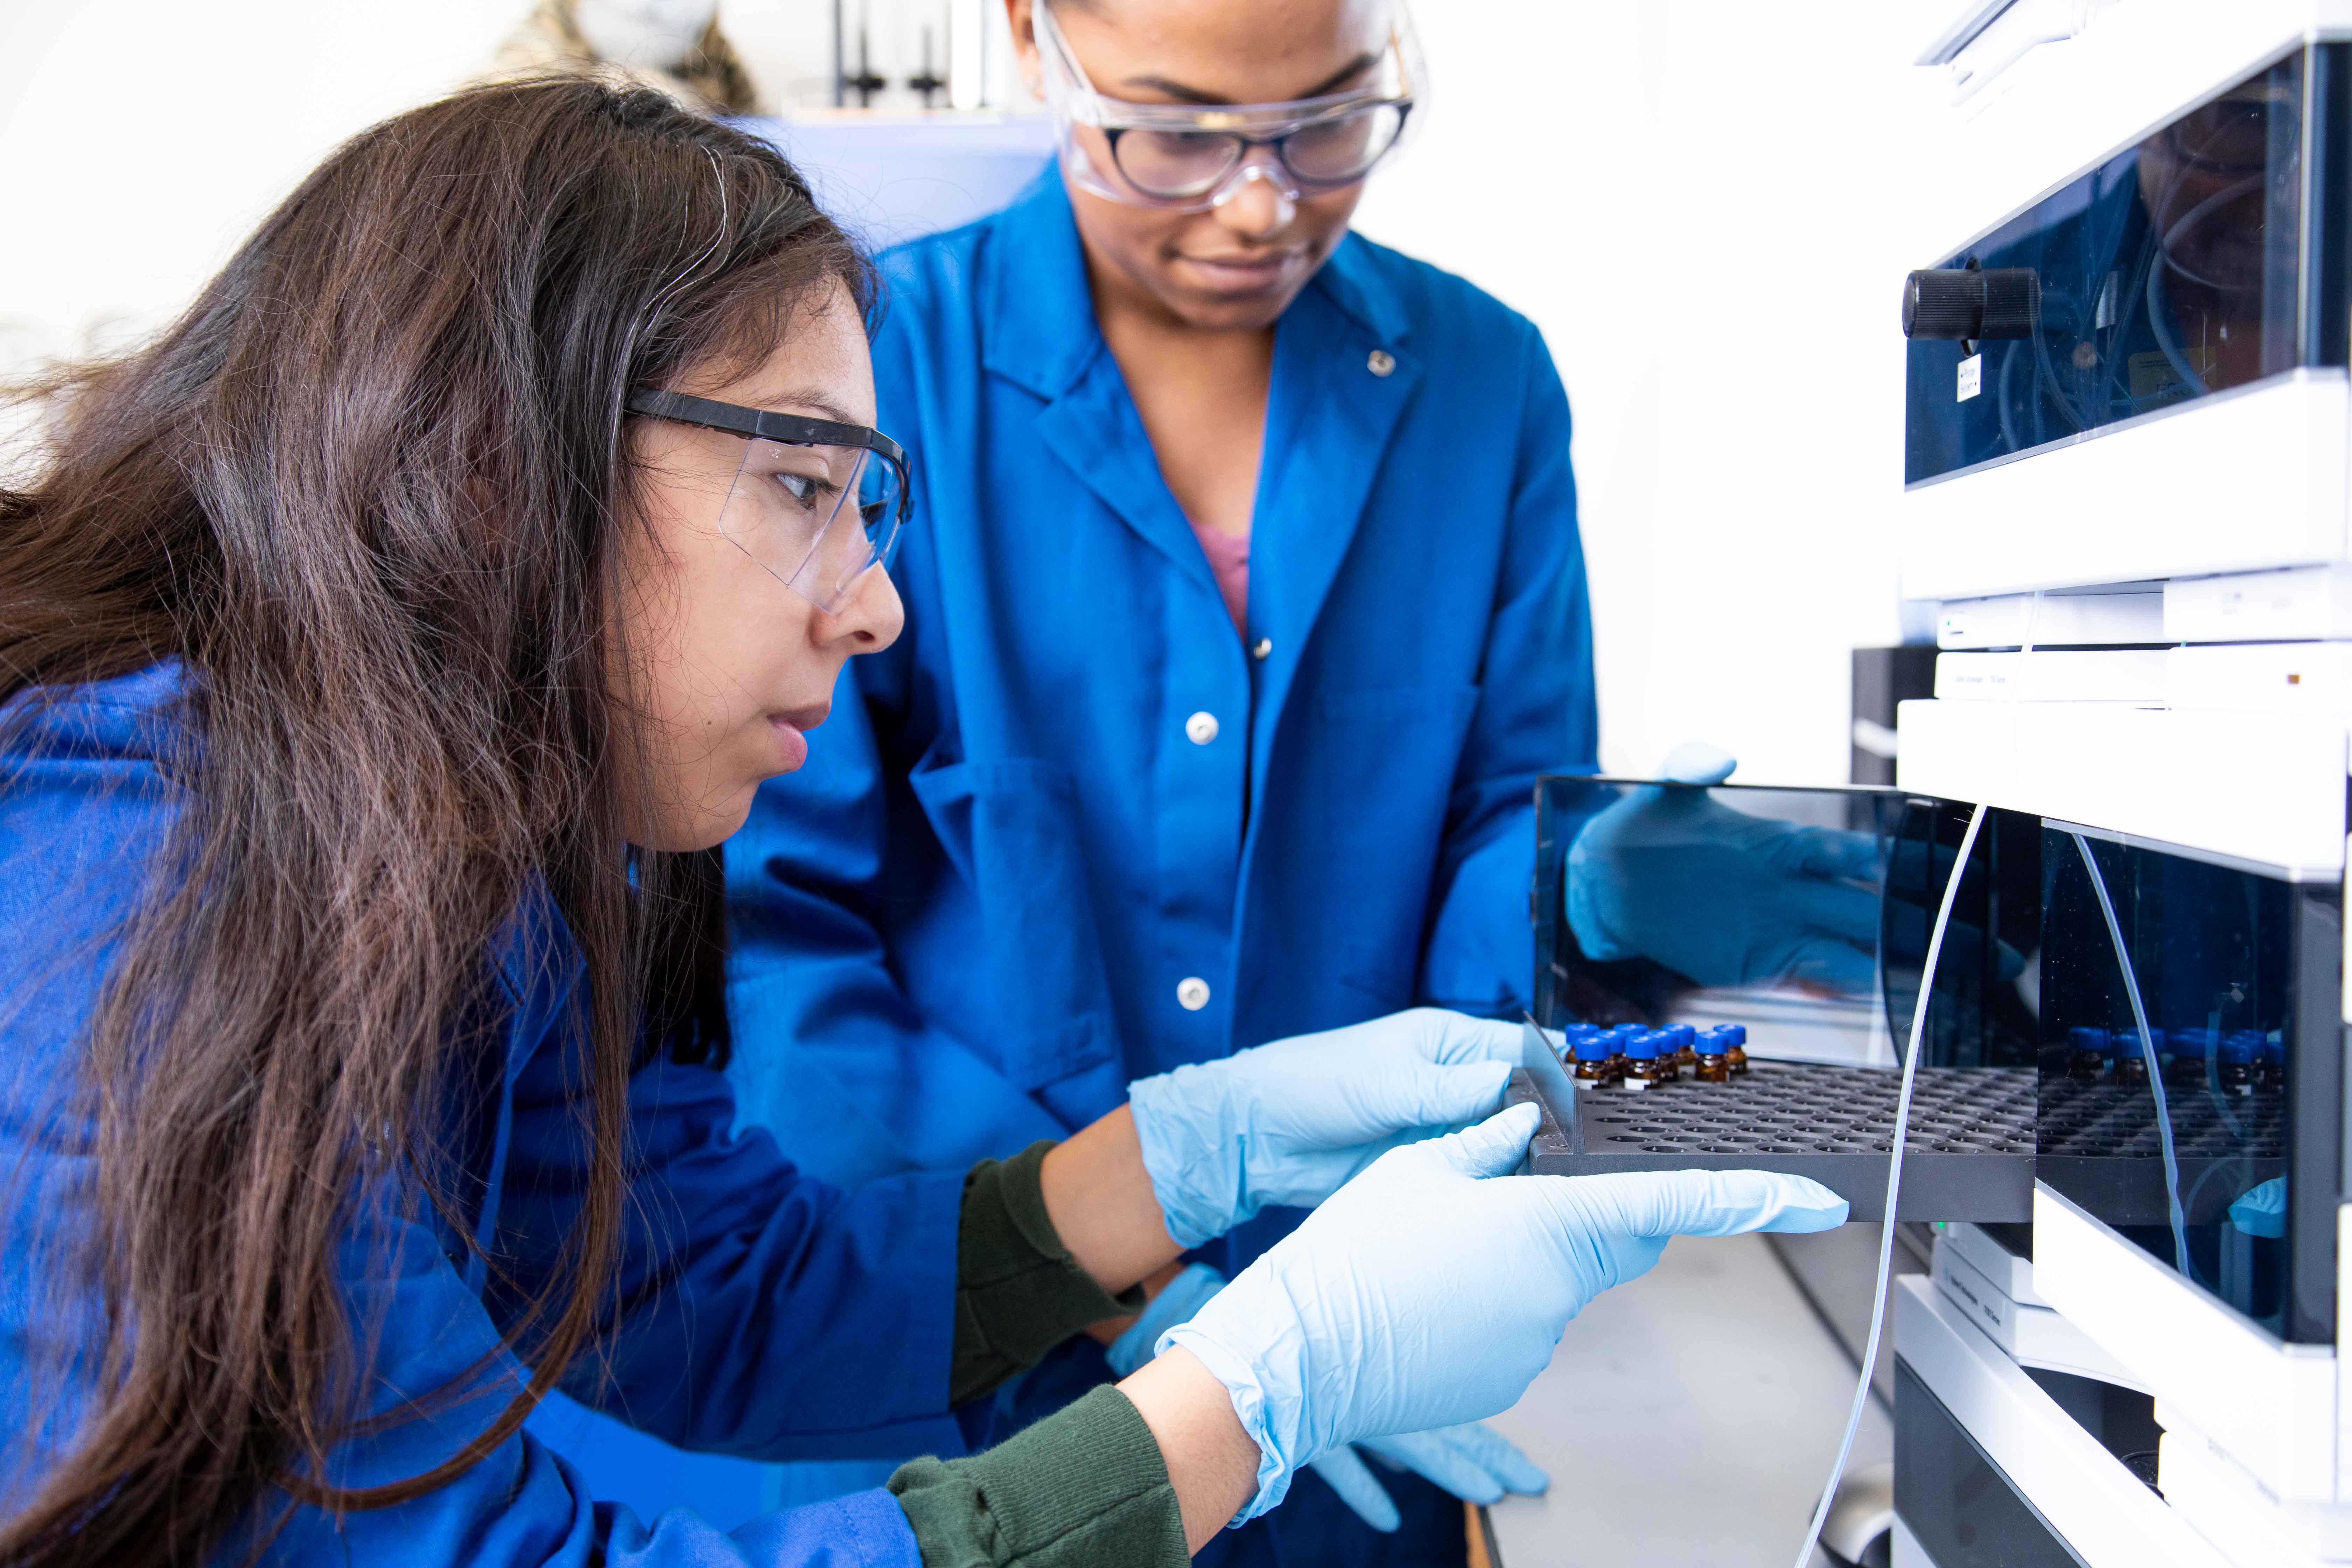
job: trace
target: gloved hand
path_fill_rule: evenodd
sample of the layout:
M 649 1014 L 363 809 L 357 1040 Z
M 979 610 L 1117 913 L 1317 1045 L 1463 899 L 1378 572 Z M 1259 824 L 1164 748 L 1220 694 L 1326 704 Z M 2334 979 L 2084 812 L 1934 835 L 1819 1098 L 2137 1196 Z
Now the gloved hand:
M 1222 1234 L 1269 1204 L 1313 1206 L 1390 1148 L 1461 1127 L 1495 1109 L 1519 1051 L 1519 1026 L 1425 1007 L 1328 1032 L 1281 1040 L 1132 1083 L 1129 1097 L 1146 1168 L 1171 1237 L 1188 1249 Z
M 1646 1272 L 1674 1235 L 1727 1235 L 1757 1230 L 1816 1231 L 1844 1223 L 1848 1205 L 1816 1182 L 1763 1172 L 1679 1172 L 1580 1177 L 1505 1176 L 1521 1161 L 1539 1120 L 1535 1105 L 1519 1104 L 1465 1131 L 1387 1153 L 1159 1342 L 1189 1350 L 1227 1389 L 1239 1420 L 1261 1450 L 1257 1491 L 1236 1522 L 1278 1504 L 1299 1466 L 1362 1437 L 1448 1427 L 1507 1408 L 1545 1367 L 1568 1321 L 1602 1290 Z
M 1532 1495 L 1546 1489 L 1549 1478 L 1509 1441 L 1479 1424 L 1472 1423 L 1430 1432 L 1360 1439 L 1358 1446 L 1396 1467 L 1417 1472 L 1457 1497 L 1478 1503 L 1498 1502 L 1507 1490 Z M 1163 1333 L 1192 1318 L 1226 1284 L 1220 1272 L 1197 1262 L 1179 1272 L 1106 1352 L 1111 1369 L 1123 1378 L 1151 1359 Z M 1377 1531 L 1394 1532 L 1402 1519 L 1391 1498 L 1352 1447 L 1337 1447 L 1308 1462 L 1352 1511 Z
M 1649 785 L 1630 790 L 1585 826 L 1568 851 L 1563 896 L 1566 918 L 1586 955 L 1601 962 L 1647 956 L 1707 987 L 1793 981 L 1862 998 L 1874 995 L 1882 855 L 1873 836 L 1751 816 L 1717 803 L 1703 789 Z M 1670 755 L 1662 773 L 1679 784 L 1714 785 L 1729 777 L 1737 761 L 1717 748 L 1690 742 Z
M 2252 1237 L 2277 1239 L 2285 1235 L 2287 1190 L 2285 1178 L 2279 1176 L 2258 1184 L 2231 1203 L 2228 1213 L 2231 1223 L 2242 1233 Z

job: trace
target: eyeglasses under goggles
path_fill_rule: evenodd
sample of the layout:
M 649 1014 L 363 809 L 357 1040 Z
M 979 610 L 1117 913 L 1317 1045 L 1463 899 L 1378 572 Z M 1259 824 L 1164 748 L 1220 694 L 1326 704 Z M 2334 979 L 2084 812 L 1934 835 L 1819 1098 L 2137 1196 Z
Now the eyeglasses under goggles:
M 1198 211 L 1222 205 L 1253 180 L 1269 180 L 1287 200 L 1358 183 L 1401 143 L 1424 76 L 1416 36 L 1402 5 L 1372 83 L 1346 91 L 1281 102 L 1234 105 L 1140 103 L 1108 98 L 1097 91 L 1053 16 L 1053 5 L 1042 0 L 1033 10 L 1045 89 L 1064 167 L 1076 184 L 1097 195 L 1124 203 Z M 1076 127 L 1097 132 L 1111 167 L 1106 170 Z M 1271 150 L 1270 159 L 1251 156 L 1261 146 Z

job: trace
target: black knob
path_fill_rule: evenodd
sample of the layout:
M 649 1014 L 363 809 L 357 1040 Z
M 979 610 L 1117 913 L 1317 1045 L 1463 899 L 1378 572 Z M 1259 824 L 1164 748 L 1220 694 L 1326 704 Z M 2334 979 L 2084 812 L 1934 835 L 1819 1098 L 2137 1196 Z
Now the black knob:
M 1903 301 L 1903 328 L 1906 337 L 1919 339 L 2022 339 L 2032 335 L 2038 321 L 2041 290 L 2037 273 L 2031 268 L 1920 269 L 1907 275 Z

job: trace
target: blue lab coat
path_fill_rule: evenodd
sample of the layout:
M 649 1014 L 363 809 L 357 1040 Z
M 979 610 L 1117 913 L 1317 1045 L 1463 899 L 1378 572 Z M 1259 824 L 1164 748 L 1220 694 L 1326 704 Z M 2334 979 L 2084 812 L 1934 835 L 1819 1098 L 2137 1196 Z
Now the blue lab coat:
M 736 956 L 731 997 L 743 1108 L 809 1168 L 845 1184 L 966 1163 L 1072 1131 L 1120 1104 L 1131 1079 L 1428 1002 L 1506 1016 L 1530 999 L 1534 779 L 1596 763 L 1590 629 L 1563 389 L 1537 329 L 1469 283 L 1350 236 L 1279 319 L 1255 502 L 1246 634 L 1239 636 L 1098 330 L 1067 195 L 1052 167 L 1006 210 L 885 254 L 885 312 L 874 349 L 880 426 L 910 449 L 914 509 L 893 573 L 907 605 L 906 632 L 890 650 L 852 660 L 804 770 L 769 784 L 726 854 Z M 1282 1563 L 1417 1561 L 1404 1541 L 1374 1537 L 1313 1485 L 1242 1538 L 1286 1537 Z M 997 1436 L 1106 1376 L 1098 1348 L 1077 1339 L 1000 1398 Z M 1461 1541 L 1459 1504 L 1399 1478 L 1407 1538 Z M 1200 1254 L 1233 1273 L 1299 1217 L 1277 1209 Z M 1217 1551 L 1266 1554 L 1229 1535 Z
M 720 1073 L 652 1058 L 632 1075 L 629 1109 L 637 1186 L 628 1206 L 609 1381 L 579 1377 L 572 1392 L 676 1444 L 770 1459 L 853 1450 L 877 1427 L 958 1452 L 962 1440 L 946 1408 L 961 1173 L 916 1175 L 868 1184 L 853 1196 L 796 1173 L 764 1133 L 735 1134 L 733 1095 Z M 171 666 L 63 693 L 0 747 L 0 1409 L 27 1410 L 41 1358 L 95 1333 L 94 1300 L 71 1297 L 61 1313 L 43 1295 L 36 1265 L 88 1226 L 92 1128 L 63 1097 L 78 1079 L 82 1034 L 124 921 L 187 797 L 191 735 L 173 715 L 181 679 Z M 729 1536 L 683 1510 L 645 1524 L 627 1510 L 597 1505 L 572 1464 L 525 1432 L 444 1488 L 402 1506 L 349 1515 L 340 1528 L 318 1509 L 298 1509 L 266 1556 L 277 1563 L 676 1565 L 920 1563 L 912 1535 L 895 1500 L 877 1489 L 753 1521 Z M 565 1064 L 578 1047 L 564 1003 L 579 970 L 559 921 L 542 896 L 518 917 L 497 955 L 496 1047 L 459 1064 L 447 1119 L 464 1225 L 525 1290 L 555 1269 L 588 1170 Z M 386 1194 L 367 1193 L 341 1258 L 354 1320 L 380 1312 L 383 1337 L 367 1388 L 374 1410 L 450 1382 L 486 1395 L 344 1442 L 332 1455 L 335 1481 L 362 1487 L 427 1470 L 490 1422 L 527 1374 L 497 1342 L 521 1305 L 445 1219 L 401 1215 Z M 36 1445 L 35 1479 L 87 1397 L 87 1384 L 69 1380 L 66 1404 Z M 0 1515 L 23 1501 L 0 1479 Z
M 886 310 L 874 352 L 881 426 L 910 449 L 915 508 L 893 572 L 907 605 L 906 632 L 890 650 L 852 660 L 803 771 L 771 782 L 726 853 L 736 952 L 732 1001 L 744 1102 L 806 1166 L 842 1182 L 966 1163 L 1076 1128 L 1119 1105 L 1130 1079 L 1427 1002 L 1504 1016 L 1531 997 L 1532 785 L 1538 774 L 1595 765 L 1590 632 L 1563 390 L 1537 329 L 1462 279 L 1351 235 L 1279 319 L 1255 517 L 1246 636 L 1236 631 L 1097 325 L 1067 195 L 1052 168 L 1007 210 L 886 254 Z

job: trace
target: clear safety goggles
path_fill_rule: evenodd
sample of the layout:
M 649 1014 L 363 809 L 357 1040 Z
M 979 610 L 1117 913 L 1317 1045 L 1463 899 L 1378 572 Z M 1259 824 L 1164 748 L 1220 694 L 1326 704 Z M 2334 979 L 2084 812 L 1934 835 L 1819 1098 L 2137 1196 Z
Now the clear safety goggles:
M 719 531 L 797 595 L 827 613 L 840 609 L 868 568 L 888 563 L 911 502 L 904 450 L 890 438 L 867 426 L 787 415 L 668 392 L 647 390 L 629 395 L 628 412 L 743 437 L 744 449 L 716 520 Z
M 1401 144 L 1425 78 L 1416 34 L 1402 4 L 1373 82 L 1344 92 L 1276 103 L 1218 105 L 1139 103 L 1108 98 L 1096 90 L 1055 20 L 1049 0 L 1039 0 L 1033 12 L 1046 97 L 1064 167 L 1075 184 L 1096 195 L 1128 204 L 1199 212 L 1224 204 L 1254 180 L 1268 182 L 1287 200 L 1357 184 Z M 1110 166 L 1105 168 L 1076 127 L 1097 131 Z M 1272 156 L 1253 156 L 1262 147 Z

